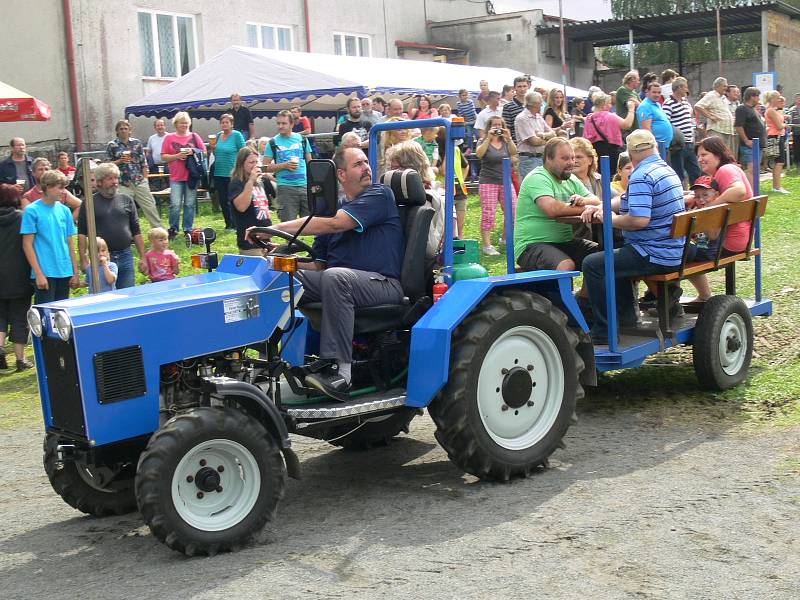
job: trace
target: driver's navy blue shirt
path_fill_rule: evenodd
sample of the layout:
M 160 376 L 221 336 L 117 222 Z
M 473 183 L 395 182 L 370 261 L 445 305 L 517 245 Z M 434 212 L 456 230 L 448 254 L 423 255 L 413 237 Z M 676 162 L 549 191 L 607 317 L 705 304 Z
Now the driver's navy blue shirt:
M 342 233 L 321 235 L 316 237 L 313 246 L 316 259 L 326 263 L 326 268 L 341 267 L 379 273 L 387 277 L 399 279 L 400 275 L 404 251 L 404 237 L 393 192 L 388 187 L 378 184 L 373 184 L 353 200 L 342 204 L 340 210 L 348 214 L 357 224 L 356 228 Z

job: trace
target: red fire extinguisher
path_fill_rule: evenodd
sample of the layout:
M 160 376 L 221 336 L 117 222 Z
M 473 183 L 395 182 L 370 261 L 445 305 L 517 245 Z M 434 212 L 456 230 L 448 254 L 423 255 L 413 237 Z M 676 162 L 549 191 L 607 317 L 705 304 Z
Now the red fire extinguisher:
M 448 285 L 444 280 L 444 275 L 438 270 L 434 275 L 434 284 L 432 288 L 433 298 L 434 303 L 438 301 L 448 289 Z

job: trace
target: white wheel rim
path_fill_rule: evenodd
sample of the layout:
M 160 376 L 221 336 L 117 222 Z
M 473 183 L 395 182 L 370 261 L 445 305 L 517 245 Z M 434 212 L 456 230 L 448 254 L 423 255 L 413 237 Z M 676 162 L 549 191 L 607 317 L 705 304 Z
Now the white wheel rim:
M 250 451 L 239 443 L 225 439 L 213 439 L 197 445 L 184 455 L 173 474 L 171 490 L 173 503 L 178 515 L 189 525 L 203 531 L 219 531 L 229 529 L 243 520 L 250 512 L 256 503 L 261 487 L 261 479 L 257 461 Z M 195 478 L 204 467 L 217 471 L 222 491 L 202 491 Z
M 506 331 L 492 344 L 481 365 L 478 380 L 477 397 L 480 416 L 487 433 L 501 447 L 511 450 L 525 450 L 541 440 L 551 429 L 556 420 L 562 404 L 565 382 L 562 359 L 557 347 L 549 335 L 537 328 L 526 326 L 519 326 Z M 533 387 L 525 405 L 518 407 L 509 406 L 503 396 L 503 383 L 512 368 L 521 368 L 529 373 Z
M 731 313 L 722 325 L 718 342 L 718 349 L 721 367 L 724 372 L 730 376 L 736 375 L 742 369 L 748 349 L 747 329 L 743 318 L 738 313 Z

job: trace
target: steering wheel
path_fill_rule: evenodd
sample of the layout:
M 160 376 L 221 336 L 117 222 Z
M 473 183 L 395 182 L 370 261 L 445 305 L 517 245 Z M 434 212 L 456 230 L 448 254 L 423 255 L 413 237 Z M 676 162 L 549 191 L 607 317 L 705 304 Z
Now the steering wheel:
M 298 262 L 313 262 L 315 259 L 315 255 L 311 246 L 299 239 L 294 239 L 294 235 L 271 227 L 253 227 L 248 230 L 251 234 L 250 238 L 259 246 L 263 248 L 272 250 L 271 253 L 280 254 L 293 253 L 296 251 L 301 251 L 307 253 L 309 258 L 299 258 Z M 272 246 L 267 242 L 252 234 L 260 234 L 277 237 L 286 240 L 289 244 L 276 248 Z M 280 253 L 275 251 L 280 249 Z

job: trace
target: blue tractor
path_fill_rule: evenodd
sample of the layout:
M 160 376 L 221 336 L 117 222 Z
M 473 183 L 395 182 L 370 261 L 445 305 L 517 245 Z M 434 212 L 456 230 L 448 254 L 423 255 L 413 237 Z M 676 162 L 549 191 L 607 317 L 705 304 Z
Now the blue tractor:
M 432 212 L 417 174 L 409 171 L 391 179 L 407 237 L 401 281 L 406 297 L 403 304 L 357 309 L 353 353 L 354 392 L 336 401 L 304 386 L 304 376 L 320 367 L 315 357 L 321 305 L 296 307 L 304 290 L 294 275 L 299 261 L 313 259 L 313 249 L 295 237 L 273 229 L 265 231 L 288 242 L 266 258 L 226 254 L 213 271 L 217 258 L 211 251 L 212 231 L 206 231 L 207 252 L 200 256 L 210 271 L 169 281 L 34 306 L 29 312 L 45 426 L 44 466 L 53 488 L 70 506 L 93 515 L 120 514 L 138 509 L 154 535 L 172 549 L 190 555 L 210 555 L 245 545 L 275 516 L 287 475 L 297 479 L 302 471 L 289 434 L 309 436 L 346 448 L 370 448 L 408 430 L 410 422 L 426 408 L 436 425 L 436 438 L 459 468 L 484 480 L 505 481 L 542 469 L 574 421 L 576 401 L 584 396 L 584 385 L 596 384 L 596 372 L 640 365 L 644 357 L 674 343 L 690 343 L 695 326 L 693 319 L 669 332 L 622 340 L 620 347 L 593 347 L 572 292 L 574 272 L 544 271 L 514 274 L 512 259 L 508 275 L 453 281 L 453 222 L 445 219 L 444 272 L 451 288 L 434 304 L 425 249 Z M 730 302 L 705 325 L 705 347 L 717 367 L 708 376 L 711 385 L 730 386 L 745 378 L 752 349 L 751 314 L 767 314 L 772 308 L 766 299 L 744 307 Z M 331 161 L 313 161 L 309 166 L 309 197 L 313 215 L 331 215 L 337 208 L 335 173 Z M 433 119 L 413 123 L 413 127 L 445 126 L 448 146 L 445 215 L 453 214 L 454 141 L 463 137 L 463 123 Z M 371 161 L 374 166 L 379 132 L 411 125 L 402 122 L 376 125 L 371 132 Z

